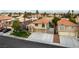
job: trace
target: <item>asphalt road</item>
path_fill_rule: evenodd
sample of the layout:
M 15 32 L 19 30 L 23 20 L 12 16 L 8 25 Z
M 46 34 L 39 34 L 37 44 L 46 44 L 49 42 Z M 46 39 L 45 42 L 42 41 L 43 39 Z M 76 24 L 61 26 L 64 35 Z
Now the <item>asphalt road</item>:
M 0 48 L 62 48 L 64 47 L 53 45 L 51 45 L 40 43 L 30 41 L 17 39 L 9 37 L 0 36 Z

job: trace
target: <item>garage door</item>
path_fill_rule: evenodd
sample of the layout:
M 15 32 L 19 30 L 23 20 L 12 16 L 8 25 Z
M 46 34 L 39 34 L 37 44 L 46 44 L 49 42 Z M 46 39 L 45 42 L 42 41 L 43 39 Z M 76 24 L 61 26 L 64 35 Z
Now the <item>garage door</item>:
M 59 32 L 59 35 L 64 35 L 71 36 L 75 36 L 75 33 L 73 32 Z

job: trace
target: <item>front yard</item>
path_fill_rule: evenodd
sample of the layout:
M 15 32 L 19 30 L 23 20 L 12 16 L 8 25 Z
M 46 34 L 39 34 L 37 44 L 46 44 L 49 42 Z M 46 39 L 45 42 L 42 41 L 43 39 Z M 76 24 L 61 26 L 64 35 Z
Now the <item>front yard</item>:
M 17 19 L 13 21 L 13 26 L 12 24 L 13 30 L 14 31 L 10 34 L 12 35 L 20 37 L 29 38 L 27 37 L 31 34 L 27 29 L 26 31 L 27 27 L 26 29 L 26 24 L 24 22 L 23 26 L 18 19 Z

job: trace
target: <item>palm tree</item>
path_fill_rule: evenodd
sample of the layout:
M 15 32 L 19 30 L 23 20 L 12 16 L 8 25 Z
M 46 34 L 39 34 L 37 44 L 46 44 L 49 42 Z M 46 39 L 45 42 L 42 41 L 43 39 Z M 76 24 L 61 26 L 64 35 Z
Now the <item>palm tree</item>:
M 19 11 L 18 15 L 21 16 L 21 13 Z
M 8 16 L 12 16 L 12 13 L 9 13 Z
M 54 13 L 54 18 L 56 15 L 56 13 Z
M 23 17 L 24 19 L 23 25 L 24 24 L 23 26 L 25 30 L 26 28 L 26 24 L 27 12 L 25 10 L 24 15 Z
M 37 19 L 38 17 L 39 11 L 37 10 L 36 9 Z
M 74 15 L 74 10 L 72 10 L 72 18 Z
M 54 26 L 54 32 L 57 33 L 57 23 L 60 19 L 58 17 L 54 17 L 54 19 L 52 19 L 52 23 Z
M 74 10 L 72 10 L 72 15 L 74 12 Z

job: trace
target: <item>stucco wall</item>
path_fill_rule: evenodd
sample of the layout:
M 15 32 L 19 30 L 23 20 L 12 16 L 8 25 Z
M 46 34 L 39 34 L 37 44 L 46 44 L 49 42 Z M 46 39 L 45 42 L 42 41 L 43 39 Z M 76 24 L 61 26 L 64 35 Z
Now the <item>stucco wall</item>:
M 46 23 L 44 28 L 43 26 L 42 28 L 42 24 L 37 24 L 39 25 L 34 27 L 37 29 L 47 29 L 48 25 Z

